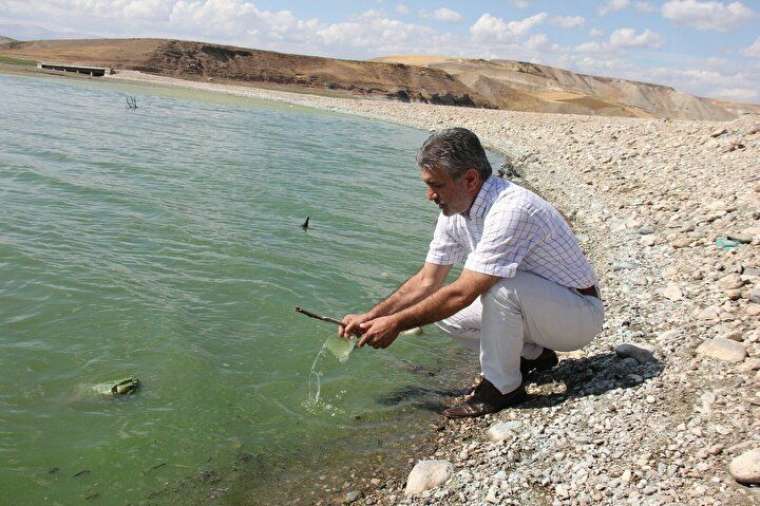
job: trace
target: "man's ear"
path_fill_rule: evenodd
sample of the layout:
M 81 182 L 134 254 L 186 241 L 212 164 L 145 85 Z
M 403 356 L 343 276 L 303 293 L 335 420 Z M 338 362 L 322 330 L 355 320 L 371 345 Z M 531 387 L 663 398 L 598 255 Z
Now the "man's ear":
M 466 171 L 464 176 L 467 190 L 471 192 L 477 189 L 481 181 L 481 177 L 479 172 L 476 169 L 472 168 Z

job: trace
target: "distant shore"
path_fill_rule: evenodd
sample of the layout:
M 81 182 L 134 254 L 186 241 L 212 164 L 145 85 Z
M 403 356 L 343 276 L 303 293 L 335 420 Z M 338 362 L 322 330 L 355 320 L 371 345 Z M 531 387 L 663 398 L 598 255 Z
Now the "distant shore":
M 760 505 L 757 491 L 738 484 L 727 470 L 733 458 L 760 447 L 760 190 L 760 116 L 748 116 L 726 123 L 516 112 L 308 95 L 207 82 L 188 81 L 124 71 L 108 79 L 167 85 L 277 101 L 387 121 L 428 130 L 464 125 L 477 133 L 488 147 L 504 152 L 544 196 L 574 218 L 580 240 L 599 274 L 607 311 L 605 331 L 586 349 L 562 356 L 560 367 L 527 387 L 531 397 L 525 406 L 472 421 L 442 422 L 430 437 L 436 445 L 416 459 L 447 459 L 454 467 L 446 483 L 412 498 L 404 495 L 406 475 L 377 481 L 374 469 L 364 469 L 340 494 L 318 501 L 326 505 L 336 500 L 364 504 L 684 504 Z M 497 422 L 510 422 L 499 441 L 491 441 L 485 431 Z M 648 353 L 631 353 L 615 345 L 629 343 Z

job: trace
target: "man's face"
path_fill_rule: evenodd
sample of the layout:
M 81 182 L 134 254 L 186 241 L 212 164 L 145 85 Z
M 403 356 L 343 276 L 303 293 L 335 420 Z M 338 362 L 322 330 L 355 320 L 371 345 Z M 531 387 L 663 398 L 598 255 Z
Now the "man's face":
M 445 216 L 450 216 L 468 211 L 478 191 L 473 192 L 473 183 L 478 184 L 472 179 L 479 177 L 474 169 L 469 170 L 456 181 L 442 169 L 438 168 L 421 169 L 421 179 L 427 186 L 427 199 L 435 203 Z

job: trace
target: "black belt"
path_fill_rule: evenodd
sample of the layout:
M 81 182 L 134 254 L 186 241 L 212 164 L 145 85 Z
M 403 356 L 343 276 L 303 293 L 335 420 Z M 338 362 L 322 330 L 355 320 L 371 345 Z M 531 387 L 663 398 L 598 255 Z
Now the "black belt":
M 580 289 L 576 289 L 578 293 L 588 296 L 592 296 L 600 299 L 599 293 L 596 286 L 595 285 L 589 287 Z

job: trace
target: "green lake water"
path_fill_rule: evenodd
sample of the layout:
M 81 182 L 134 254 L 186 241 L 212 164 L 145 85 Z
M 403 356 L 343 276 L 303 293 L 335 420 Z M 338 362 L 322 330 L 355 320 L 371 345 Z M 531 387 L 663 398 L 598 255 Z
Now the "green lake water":
M 389 350 L 356 349 L 345 364 L 327 354 L 315 362 L 320 381 L 320 402 L 310 403 L 310 373 L 318 352 L 335 327 L 294 313 L 295 305 L 336 317 L 366 308 L 393 289 L 421 265 L 438 210 L 426 201 L 413 158 L 426 133 L 394 125 L 269 102 L 178 90 L 94 81 L 0 75 L 0 504 L 259 504 L 319 490 L 311 481 L 346 462 L 396 450 L 402 440 L 436 415 L 424 407 L 437 400 L 434 391 L 457 386 L 462 353 L 449 341 L 432 331 L 421 337 L 403 337 Z M 90 386 L 134 374 L 143 382 L 136 396 L 117 400 L 97 397 Z M 127 111 L 125 96 L 136 96 L 138 110 Z M 311 227 L 305 233 L 299 225 L 310 215 Z

